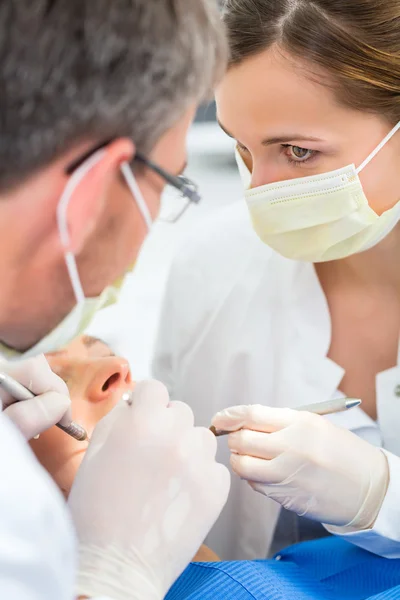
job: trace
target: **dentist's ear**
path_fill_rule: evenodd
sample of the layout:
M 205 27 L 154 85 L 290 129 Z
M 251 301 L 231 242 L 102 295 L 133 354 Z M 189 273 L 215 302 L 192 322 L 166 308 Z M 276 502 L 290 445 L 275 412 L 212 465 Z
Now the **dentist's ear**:
M 78 176 L 76 185 L 73 189 L 66 209 L 69 243 L 69 250 L 77 255 L 81 250 L 94 230 L 105 208 L 107 202 L 111 202 L 110 191 L 113 185 L 120 177 L 120 167 L 122 163 L 131 161 L 135 152 L 135 146 L 130 139 L 120 138 L 112 142 L 89 158 L 75 173 L 69 176 L 66 186 L 71 183 L 78 170 L 85 169 L 81 177 Z M 84 169 L 86 164 L 88 168 Z

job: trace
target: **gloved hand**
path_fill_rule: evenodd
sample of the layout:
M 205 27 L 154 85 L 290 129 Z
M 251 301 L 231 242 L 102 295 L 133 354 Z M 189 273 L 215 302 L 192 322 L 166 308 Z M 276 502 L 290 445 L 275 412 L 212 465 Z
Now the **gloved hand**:
M 218 413 L 211 422 L 217 430 L 234 431 L 228 438 L 229 447 L 232 452 L 231 463 L 234 471 L 257 491 L 271 498 L 289 510 L 326 524 L 362 529 L 370 528 L 375 521 L 387 491 L 389 476 L 387 460 L 382 451 L 359 438 L 355 434 L 334 425 L 325 418 L 311 413 L 256 405 L 233 407 Z
M 132 406 L 123 400 L 96 427 L 86 454 L 73 485 L 69 501 L 79 540 L 80 560 L 77 584 L 77 595 L 83 597 L 108 596 L 114 600 L 161 600 L 195 554 L 220 513 L 227 499 L 230 482 L 229 472 L 225 467 L 215 462 L 216 438 L 206 429 L 193 427 L 193 413 L 187 405 L 179 402 L 170 402 L 166 388 L 159 381 L 137 383 L 132 396 Z
M 4 389 L 0 387 L 0 398 L 4 412 L 20 430 L 27 439 L 32 438 L 59 422 L 66 426 L 70 424 L 72 419 L 70 407 L 71 403 L 67 386 L 51 369 L 44 355 L 40 355 L 27 360 L 12 362 L 0 361 L 0 371 L 9 375 L 26 387 L 37 396 L 33 399 L 20 402 L 16 402 Z

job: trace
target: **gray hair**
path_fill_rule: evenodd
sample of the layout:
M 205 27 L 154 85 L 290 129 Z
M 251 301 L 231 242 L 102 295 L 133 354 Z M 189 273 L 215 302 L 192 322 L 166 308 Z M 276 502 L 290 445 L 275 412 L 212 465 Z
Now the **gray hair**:
M 0 189 L 13 186 L 80 142 L 89 139 L 101 142 L 109 138 L 129 136 L 141 152 L 148 153 L 162 134 L 179 119 L 192 102 L 204 100 L 224 71 L 227 51 L 225 37 L 216 0 L 2 0 L 0 6 Z

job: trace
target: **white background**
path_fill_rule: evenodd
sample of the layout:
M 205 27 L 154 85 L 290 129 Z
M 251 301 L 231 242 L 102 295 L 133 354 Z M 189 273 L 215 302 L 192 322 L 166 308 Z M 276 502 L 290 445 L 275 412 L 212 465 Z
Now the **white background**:
M 185 174 L 199 185 L 202 201 L 198 206 L 191 206 L 177 224 L 159 223 L 155 224 L 151 233 L 145 243 L 133 274 L 128 277 L 118 304 L 100 312 L 90 327 L 88 332 L 101 338 L 108 343 L 115 352 L 129 360 L 133 378 L 138 380 L 150 377 L 150 367 L 164 289 L 171 260 L 191 231 L 200 227 L 205 217 L 209 218 L 211 212 L 232 202 L 241 200 L 241 185 L 234 157 L 234 143 L 219 128 L 215 122 L 194 124 L 188 137 L 188 168 Z

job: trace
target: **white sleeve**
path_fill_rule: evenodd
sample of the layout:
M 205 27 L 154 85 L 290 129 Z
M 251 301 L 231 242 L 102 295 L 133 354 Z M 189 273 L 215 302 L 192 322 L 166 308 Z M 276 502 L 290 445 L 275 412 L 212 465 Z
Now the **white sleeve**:
M 50 477 L 39 464 L 24 439 L 11 422 L 0 413 L 0 597 L 20 600 L 72 600 L 74 595 L 76 547 L 72 524 L 64 499 Z
M 366 550 L 386 558 L 400 558 L 400 458 L 384 450 L 389 466 L 390 479 L 388 489 L 380 511 L 374 525 L 371 529 L 358 532 L 350 531 L 346 531 L 346 528 L 334 527 L 327 527 L 327 530 Z

